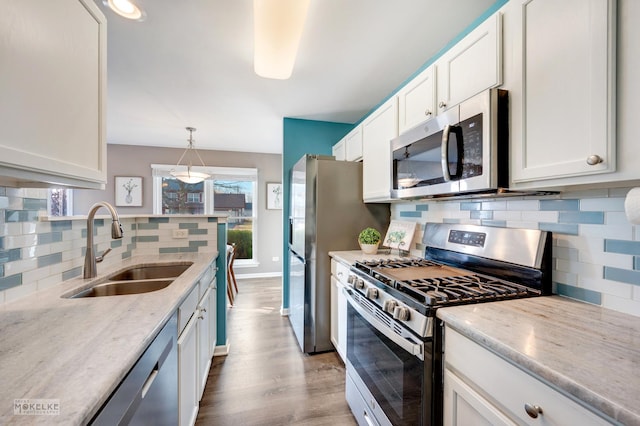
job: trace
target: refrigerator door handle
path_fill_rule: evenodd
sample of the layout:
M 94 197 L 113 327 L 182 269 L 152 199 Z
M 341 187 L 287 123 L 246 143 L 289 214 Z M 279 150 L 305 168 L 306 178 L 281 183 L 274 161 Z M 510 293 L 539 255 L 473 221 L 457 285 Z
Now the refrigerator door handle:
M 291 254 L 291 255 L 295 256 L 298 260 L 304 264 L 306 264 L 304 257 L 300 256 L 297 252 L 292 249 L 290 245 L 289 250 Z

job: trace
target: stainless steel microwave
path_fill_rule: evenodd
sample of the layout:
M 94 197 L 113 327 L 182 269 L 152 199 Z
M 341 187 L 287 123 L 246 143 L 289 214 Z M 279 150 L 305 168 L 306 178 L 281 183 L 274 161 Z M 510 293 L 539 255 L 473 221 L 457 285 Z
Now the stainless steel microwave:
M 508 114 L 508 92 L 500 89 L 490 89 L 471 98 L 435 117 L 416 126 L 391 141 L 392 161 L 392 199 L 411 199 L 493 193 L 508 187 L 508 151 L 509 137 Z

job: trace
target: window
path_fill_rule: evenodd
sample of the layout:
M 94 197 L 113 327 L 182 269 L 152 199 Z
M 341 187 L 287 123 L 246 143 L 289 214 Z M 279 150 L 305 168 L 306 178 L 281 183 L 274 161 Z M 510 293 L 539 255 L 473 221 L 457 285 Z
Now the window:
M 47 205 L 48 215 L 53 216 L 72 216 L 73 214 L 72 208 L 73 202 L 72 193 L 73 195 L 72 189 L 68 189 L 49 189 L 48 192 Z
M 154 214 L 202 214 L 223 213 L 228 214 L 228 243 L 234 243 L 237 251 L 236 259 L 237 265 L 255 263 L 257 258 L 254 251 L 256 244 L 256 236 L 257 212 L 254 208 L 256 201 L 257 169 L 253 168 L 201 167 L 193 167 L 194 170 L 203 171 L 211 175 L 211 179 L 197 184 L 186 184 L 172 177 L 169 172 L 176 166 L 152 165 L 154 185 Z

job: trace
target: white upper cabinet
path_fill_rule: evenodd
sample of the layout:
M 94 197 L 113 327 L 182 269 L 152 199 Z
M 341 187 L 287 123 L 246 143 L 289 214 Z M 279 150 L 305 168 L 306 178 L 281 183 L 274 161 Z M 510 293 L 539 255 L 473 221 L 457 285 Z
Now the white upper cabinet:
M 435 68 L 432 64 L 399 91 L 397 95 L 398 99 L 398 117 L 399 121 L 398 125 L 400 134 L 420 123 L 436 115 L 435 100 Z
M 2 64 L 0 69 L 0 184 L 29 186 L 25 182 L 94 188 L 103 188 L 106 181 L 106 146 L 105 115 L 106 93 L 106 19 L 92 0 L 70 0 L 40 1 L 8 0 L 3 2 L 0 17 L 0 56 Z
M 345 148 L 346 146 L 346 142 L 344 138 L 332 146 L 332 154 L 335 158 L 336 160 L 341 161 L 345 161 L 346 159 L 346 152 Z
M 346 153 L 345 157 L 347 161 L 357 161 L 361 160 L 363 155 L 362 140 L 362 126 L 358 126 L 347 134 L 344 139 L 346 144 Z
M 390 140 L 398 136 L 398 98 L 394 96 L 375 111 L 362 123 L 363 157 L 363 198 L 365 202 L 378 202 L 390 200 L 391 180 L 391 155 Z
M 437 109 L 439 113 L 484 90 L 501 85 L 502 81 L 502 42 L 501 13 L 495 13 L 471 32 L 439 58 L 435 64 L 436 70 L 437 94 Z
M 616 0 L 513 0 L 506 8 L 509 25 L 504 31 L 510 36 L 505 41 L 513 55 L 506 72 L 511 98 L 511 174 L 513 186 L 522 188 L 553 186 L 569 183 L 588 183 L 594 181 L 593 175 L 616 171 L 615 65 L 616 43 Z M 589 178 L 570 182 L 565 179 L 580 176 Z M 608 177 L 595 177 L 595 181 L 604 181 Z

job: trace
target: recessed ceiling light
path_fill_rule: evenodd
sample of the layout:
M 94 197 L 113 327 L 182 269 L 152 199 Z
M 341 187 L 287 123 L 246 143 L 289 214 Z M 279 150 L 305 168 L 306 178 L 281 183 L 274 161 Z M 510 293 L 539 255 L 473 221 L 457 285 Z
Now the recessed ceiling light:
M 142 21 L 145 19 L 146 15 L 143 10 L 129 0 L 103 0 L 103 4 L 107 6 L 116 13 L 121 16 L 125 18 L 133 20 Z

